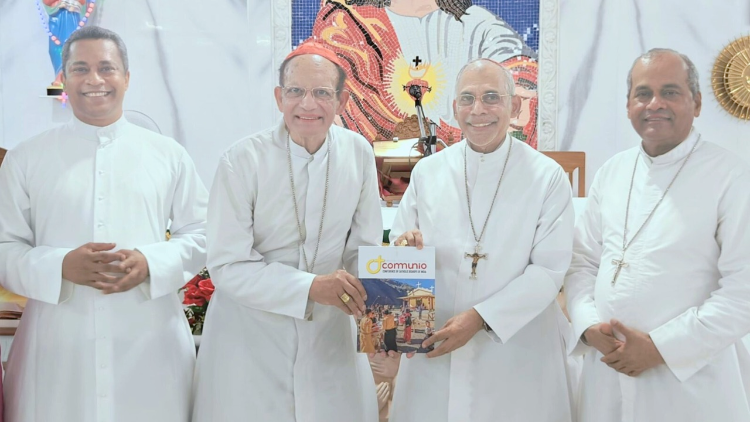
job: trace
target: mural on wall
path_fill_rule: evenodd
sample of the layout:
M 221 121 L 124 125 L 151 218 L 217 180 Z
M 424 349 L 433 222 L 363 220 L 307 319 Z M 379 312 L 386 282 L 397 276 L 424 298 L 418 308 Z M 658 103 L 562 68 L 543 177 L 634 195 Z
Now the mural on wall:
M 392 139 L 397 124 L 416 114 L 413 85 L 421 87 L 422 97 L 421 102 L 425 115 L 438 125 L 438 137 L 449 143 L 460 140 L 460 132 L 452 110 L 456 76 L 462 66 L 473 59 L 488 58 L 503 64 L 513 72 L 516 84 L 516 92 L 523 100 L 522 112 L 511 120 L 510 133 L 533 147 L 537 147 L 536 115 L 537 111 L 537 65 L 539 6 L 538 0 L 505 1 L 496 0 L 294 0 L 292 4 L 292 48 L 310 37 L 333 48 L 344 61 L 348 76 L 347 89 L 353 94 L 339 123 L 362 134 L 370 141 Z
M 41 0 L 43 5 L 37 0 L 37 8 L 42 24 L 49 39 L 49 54 L 54 72 L 55 78 L 50 86 L 62 87 L 62 49 L 65 42 L 75 30 L 86 25 L 94 11 L 96 4 L 96 0 Z

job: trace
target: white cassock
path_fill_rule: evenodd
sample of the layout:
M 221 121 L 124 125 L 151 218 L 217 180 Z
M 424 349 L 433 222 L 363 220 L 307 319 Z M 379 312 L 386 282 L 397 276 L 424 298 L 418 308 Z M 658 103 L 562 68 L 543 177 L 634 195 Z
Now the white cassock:
M 335 307 L 316 304 L 307 299 L 314 274 L 327 274 L 343 268 L 356 276 L 358 247 L 382 244 L 382 223 L 374 157 L 371 146 L 362 136 L 334 125 L 329 130 L 326 141 L 313 155 L 291 141 L 291 157 L 298 208 L 306 236 L 305 247 L 308 263 L 313 259 L 323 207 L 327 162 L 331 159 L 328 196 L 321 239 L 313 274 L 306 272 L 300 246 L 287 160 L 287 131 L 282 120 L 278 126 L 239 141 L 222 156 L 211 193 L 208 232 L 208 267 L 216 288 L 208 310 L 196 371 L 194 422 L 250 420 L 284 422 L 367 422 L 377 420 L 377 406 L 374 380 L 365 354 L 356 354 L 356 327 L 354 319 Z
M 740 338 L 750 331 L 750 237 L 746 229 L 750 216 L 750 169 L 731 153 L 712 143 L 701 141 L 663 201 L 625 255 L 627 266 L 621 270 L 614 288 L 611 284 L 615 268 L 611 261 L 622 257 L 622 241 L 628 192 L 636 158 L 638 163 L 634 179 L 628 226 L 628 240 L 636 232 L 658 201 L 698 138 L 694 129 L 687 139 L 668 153 L 650 159 L 640 147 L 627 150 L 613 157 L 598 171 L 590 191 L 586 211 L 577 225 L 573 262 L 566 278 L 567 305 L 577 340 L 589 326 L 616 318 L 625 325 L 649 334 L 666 362 L 635 377 L 620 374 L 600 361 L 602 354 L 579 341 L 570 343 L 574 354 L 585 353 L 579 410 L 582 422 L 703 421 L 737 422 L 749 420 L 750 355 Z
M 457 74 L 467 62 L 481 58 L 486 58 L 500 62 L 521 55 L 536 57 L 536 53 L 525 45 L 520 35 L 507 23 L 483 7 L 471 5 L 459 22 L 450 14 L 438 9 L 422 17 L 400 15 L 386 8 L 386 12 L 396 33 L 406 67 L 412 65 L 411 61 L 418 57 L 424 64 L 433 66 L 432 70 L 435 74 L 428 74 L 427 78 L 433 83 L 435 79 L 440 81 L 441 88 L 425 94 L 424 109 L 426 115 L 438 123 L 440 118 L 453 126 L 457 126 L 452 107 L 453 96 Z
M 391 413 L 391 422 L 421 421 L 440 422 L 484 422 L 505 421 L 566 422 L 572 420 L 571 399 L 567 381 L 564 334 L 557 322 L 562 311 L 555 300 L 570 262 L 574 222 L 570 183 L 558 164 L 514 138 L 510 159 L 482 243 L 482 251 L 488 256 L 477 263 L 477 280 L 470 280 L 471 260 L 464 257 L 464 253 L 473 253 L 476 243 L 470 226 L 464 176 L 464 153 L 468 154 L 468 184 L 474 226 L 479 234 L 487 216 L 512 138 L 508 137 L 499 149 L 489 154 L 476 153 L 462 142 L 419 162 L 412 173 L 411 182 L 400 204 L 391 233 L 391 240 L 411 229 L 420 229 L 426 246 L 436 246 L 436 328 L 442 327 L 448 319 L 474 307 L 495 333 L 481 330 L 465 345 L 449 354 L 430 360 L 420 353 L 411 359 L 402 357 Z
M 189 421 L 191 382 L 195 356 L 194 343 L 176 291 L 204 265 L 207 193 L 186 150 L 173 140 L 121 120 L 107 127 L 88 126 L 78 120 L 36 136 L 8 152 L 0 171 L 0 279 L 8 290 L 29 298 L 11 349 L 5 381 L 5 422 L 91 422 L 164 421 L 184 422 Z M 68 252 L 90 242 L 116 243 L 116 249 L 138 249 L 147 259 L 151 278 L 128 292 L 104 295 L 98 290 L 62 279 L 62 260 Z M 164 235 L 169 227 L 173 237 L 167 242 Z

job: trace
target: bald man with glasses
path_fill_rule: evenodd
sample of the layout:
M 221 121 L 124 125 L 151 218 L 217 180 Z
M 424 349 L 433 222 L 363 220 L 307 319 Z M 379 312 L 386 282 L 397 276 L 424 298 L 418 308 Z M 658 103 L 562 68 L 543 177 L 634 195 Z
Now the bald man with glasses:
M 415 247 L 432 246 L 436 247 L 436 313 L 434 334 L 423 342 L 422 347 L 434 346 L 434 351 L 402 361 L 391 414 L 390 422 L 423 421 L 498 421 L 570 422 L 573 418 L 564 344 L 566 321 L 561 325 L 562 312 L 555 300 L 571 260 L 574 219 L 570 185 L 560 165 L 507 134 L 510 119 L 520 106 L 520 98 L 513 95 L 514 87 L 510 71 L 485 58 L 470 63 L 459 72 L 453 110 L 466 140 L 418 162 L 412 174 L 411 182 L 401 202 L 391 232 L 393 242 Z M 428 407 L 413 404 L 431 402 Z

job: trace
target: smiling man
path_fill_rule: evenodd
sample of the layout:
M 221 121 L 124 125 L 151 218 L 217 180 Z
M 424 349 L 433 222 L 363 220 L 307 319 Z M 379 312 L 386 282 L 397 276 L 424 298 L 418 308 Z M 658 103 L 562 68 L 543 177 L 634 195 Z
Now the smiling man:
M 240 140 L 222 155 L 211 192 L 208 233 L 208 266 L 216 288 L 207 316 L 197 365 L 194 422 L 234 421 L 247 420 L 289 422 L 368 422 L 378 418 L 374 380 L 365 355 L 356 353 L 356 324 L 351 315 L 361 316 L 365 309 L 365 291 L 356 276 L 358 247 L 379 245 L 382 240 L 382 223 L 373 150 L 361 135 L 331 124 L 348 100 L 348 92 L 344 91 L 345 75 L 335 54 L 323 47 L 308 42 L 295 49 L 280 66 L 280 85 L 275 90 L 275 99 L 283 117 L 277 126 Z
M 36 136 L 9 152 L 0 170 L 0 279 L 6 289 L 30 298 L 11 348 L 5 380 L 6 421 L 114 422 L 143 421 L 185 422 L 189 421 L 191 380 L 195 357 L 194 345 L 176 291 L 204 265 L 206 204 L 208 196 L 186 151 L 175 141 L 128 123 L 123 116 L 123 100 L 129 81 L 127 50 L 119 35 L 98 27 L 88 26 L 73 33 L 63 48 L 64 88 L 75 118 L 68 124 Z M 167 243 L 165 233 L 169 227 L 172 237 Z
M 581 383 L 580 420 L 584 422 L 697 421 L 737 422 L 750 420 L 750 396 L 746 387 L 750 374 L 750 355 L 740 339 L 750 331 L 750 242 L 746 226 L 750 218 L 750 167 L 727 151 L 708 141 L 691 125 L 702 109 L 698 72 L 689 58 L 672 50 L 654 49 L 635 60 L 628 77 L 627 115 L 641 139 L 640 145 L 614 156 L 598 172 L 589 193 L 587 209 L 577 225 L 573 262 L 565 281 L 570 315 L 578 343 L 571 343 L 573 354 L 586 353 Z
M 454 112 L 466 139 L 440 153 L 419 161 L 412 173 L 412 180 L 401 202 L 391 232 L 392 240 L 419 248 L 425 245 L 436 247 L 436 314 L 434 335 L 422 343 L 425 348 L 435 343 L 434 351 L 402 361 L 390 421 L 395 422 L 511 421 L 570 422 L 572 418 L 562 332 L 558 325 L 563 313 L 555 301 L 570 263 L 574 220 L 570 185 L 560 165 L 506 133 L 510 119 L 520 105 L 509 70 L 494 62 L 483 58 L 466 65 L 458 75 Z M 430 402 L 429 407 L 415 404 Z

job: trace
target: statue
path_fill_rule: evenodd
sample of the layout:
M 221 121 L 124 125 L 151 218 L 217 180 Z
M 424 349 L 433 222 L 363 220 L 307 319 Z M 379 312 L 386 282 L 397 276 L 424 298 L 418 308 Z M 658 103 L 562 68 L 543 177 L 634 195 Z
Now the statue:
M 48 89 L 47 95 L 62 95 L 62 50 L 66 40 L 73 32 L 87 23 L 93 13 L 97 0 L 42 0 L 45 10 L 37 3 L 42 22 L 49 38 L 49 53 L 55 76 L 54 80 Z M 46 13 L 47 19 L 43 18 Z

